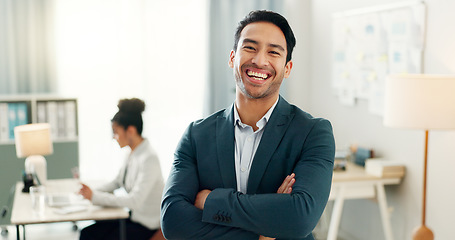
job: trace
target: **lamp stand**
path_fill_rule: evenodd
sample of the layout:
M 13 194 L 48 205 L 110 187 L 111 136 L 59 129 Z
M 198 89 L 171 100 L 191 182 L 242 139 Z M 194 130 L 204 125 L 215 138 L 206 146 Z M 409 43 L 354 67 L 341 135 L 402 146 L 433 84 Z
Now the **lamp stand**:
M 31 155 L 25 159 L 25 172 L 28 173 L 35 173 L 39 180 L 39 182 L 44 186 L 47 179 L 47 166 L 46 161 L 44 157 L 40 155 Z
M 421 226 L 415 229 L 413 235 L 413 240 L 434 240 L 434 236 L 432 231 L 427 227 L 425 226 L 426 214 L 426 199 L 427 171 L 427 167 L 428 145 L 428 130 L 425 130 L 425 146 L 424 163 L 424 167 L 423 186 L 423 190 L 422 211 L 422 221 Z

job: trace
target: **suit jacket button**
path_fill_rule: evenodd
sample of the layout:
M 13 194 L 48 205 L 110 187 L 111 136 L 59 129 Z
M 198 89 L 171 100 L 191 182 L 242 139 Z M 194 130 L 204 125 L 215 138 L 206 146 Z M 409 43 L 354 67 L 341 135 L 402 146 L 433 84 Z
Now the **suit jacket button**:
M 220 220 L 220 218 L 218 214 L 217 214 L 213 216 L 213 220 L 218 221 Z

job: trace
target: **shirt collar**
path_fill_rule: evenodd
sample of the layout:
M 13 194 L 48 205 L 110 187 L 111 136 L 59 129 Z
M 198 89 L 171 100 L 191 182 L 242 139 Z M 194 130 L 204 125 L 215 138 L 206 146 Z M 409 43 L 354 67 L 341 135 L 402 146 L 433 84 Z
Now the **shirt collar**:
M 266 113 L 256 124 L 257 127 L 262 128 L 268 121 L 269 120 L 272 113 L 278 102 L 279 98 L 277 98 L 277 99 L 270 109 L 266 112 Z M 244 125 L 241 120 L 239 116 L 237 108 L 235 102 L 234 105 L 234 126 L 236 126 L 238 124 Z M 262 122 L 264 123 L 262 124 L 261 124 Z M 262 121 L 266 121 L 264 122 Z
M 145 139 L 136 147 L 134 151 L 131 152 L 131 156 L 140 155 L 142 151 L 143 152 L 146 149 L 148 148 L 146 147 L 149 143 L 148 144 L 148 140 L 147 138 L 143 138 Z

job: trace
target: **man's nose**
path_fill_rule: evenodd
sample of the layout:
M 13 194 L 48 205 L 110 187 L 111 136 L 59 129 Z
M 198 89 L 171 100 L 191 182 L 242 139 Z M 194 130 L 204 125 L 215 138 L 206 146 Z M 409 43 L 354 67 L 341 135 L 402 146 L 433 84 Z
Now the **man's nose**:
M 261 51 L 259 52 L 253 57 L 252 62 L 259 66 L 264 66 L 268 65 L 268 58 L 266 53 Z

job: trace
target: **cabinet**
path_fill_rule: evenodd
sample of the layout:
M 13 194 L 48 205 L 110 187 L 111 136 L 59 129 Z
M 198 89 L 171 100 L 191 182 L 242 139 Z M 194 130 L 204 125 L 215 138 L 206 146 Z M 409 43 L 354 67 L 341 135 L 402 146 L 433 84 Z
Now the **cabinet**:
M 48 179 L 72 178 L 71 168 L 79 166 L 78 136 L 77 98 L 65 98 L 45 95 L 41 96 L 31 95 L 19 95 L 21 96 L 0 97 L 0 174 L 1 178 L 0 185 L 0 208 L 4 206 L 8 207 L 8 198 L 11 187 L 13 187 L 17 181 L 21 181 L 22 175 L 24 168 L 24 158 L 17 158 L 16 153 L 14 138 L 11 134 L 14 130 L 14 125 L 20 125 L 29 123 L 48 122 L 51 124 L 51 131 L 53 142 L 54 153 L 45 157 L 47 162 L 47 171 Z M 9 224 L 9 218 L 7 213 L 4 217 L 0 216 L 0 225 L 5 225 Z

